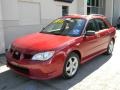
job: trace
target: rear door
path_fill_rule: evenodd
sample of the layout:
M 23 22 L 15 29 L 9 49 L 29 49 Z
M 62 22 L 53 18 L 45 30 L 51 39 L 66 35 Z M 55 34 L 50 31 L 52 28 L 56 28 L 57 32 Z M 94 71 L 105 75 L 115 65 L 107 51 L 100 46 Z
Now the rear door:
M 99 35 L 98 40 L 98 51 L 101 51 L 106 49 L 110 40 L 109 30 L 109 26 L 107 25 L 103 19 L 95 19 L 96 22 L 98 27 L 97 28 L 98 30 L 97 34 Z

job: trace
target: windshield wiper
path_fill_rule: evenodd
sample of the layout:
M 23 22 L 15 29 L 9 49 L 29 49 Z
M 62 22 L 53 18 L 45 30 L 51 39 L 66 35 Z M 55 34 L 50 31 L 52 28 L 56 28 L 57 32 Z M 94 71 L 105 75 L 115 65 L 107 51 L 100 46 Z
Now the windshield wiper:
M 51 34 L 58 35 L 67 36 L 67 34 L 57 33 L 53 33 Z
M 66 34 L 58 33 L 46 32 L 39 32 L 41 33 L 50 34 L 57 35 L 68 36 Z
M 41 33 L 50 34 L 52 33 L 46 32 L 39 32 Z

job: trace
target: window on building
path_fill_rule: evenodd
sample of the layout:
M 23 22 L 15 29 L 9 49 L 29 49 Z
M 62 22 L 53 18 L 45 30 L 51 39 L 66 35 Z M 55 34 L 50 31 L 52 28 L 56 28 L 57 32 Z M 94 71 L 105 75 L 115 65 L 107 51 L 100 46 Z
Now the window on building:
M 104 16 L 105 10 L 105 0 L 87 0 L 87 14 L 103 14 Z
M 64 2 L 71 3 L 74 1 L 72 0 L 54 0 L 57 1 Z
M 67 6 L 62 6 L 62 16 L 68 15 L 69 11 L 69 7 Z

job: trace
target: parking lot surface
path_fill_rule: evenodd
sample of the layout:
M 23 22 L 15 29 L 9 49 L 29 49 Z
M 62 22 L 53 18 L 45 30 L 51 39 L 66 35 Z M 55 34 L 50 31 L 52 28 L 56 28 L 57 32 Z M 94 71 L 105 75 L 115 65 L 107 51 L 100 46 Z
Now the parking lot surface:
M 55 78 L 55 79 L 40 81 L 42 80 L 32 80 L 28 78 L 20 76 L 21 75 L 16 74 L 8 68 L 6 66 L 6 61 L 4 55 L 1 55 L 0 58 L 0 90 L 120 90 L 120 32 L 118 29 L 117 33 L 117 37 L 115 46 L 114 50 L 113 55 L 108 55 L 108 56 L 103 54 L 95 58 L 81 66 L 77 74 L 74 78 L 67 80 L 66 80 L 61 77 Z

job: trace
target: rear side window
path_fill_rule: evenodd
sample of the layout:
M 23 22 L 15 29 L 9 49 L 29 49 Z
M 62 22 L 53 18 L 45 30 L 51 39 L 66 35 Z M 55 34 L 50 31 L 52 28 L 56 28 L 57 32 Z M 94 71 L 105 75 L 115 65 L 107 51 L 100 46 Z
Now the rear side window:
M 101 19 L 97 19 L 95 20 L 98 26 L 98 29 L 101 30 L 109 28 L 109 26 Z

